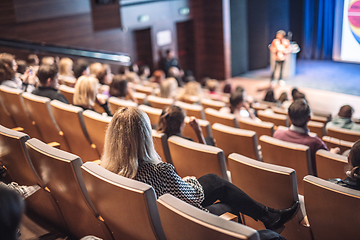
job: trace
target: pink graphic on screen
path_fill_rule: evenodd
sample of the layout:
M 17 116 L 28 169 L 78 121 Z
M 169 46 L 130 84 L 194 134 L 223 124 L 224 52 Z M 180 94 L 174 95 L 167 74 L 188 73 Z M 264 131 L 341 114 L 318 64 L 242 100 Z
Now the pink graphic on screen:
M 352 34 L 353 34 L 356 40 L 360 43 L 360 0 L 354 0 L 350 2 L 350 4 L 348 12 L 348 17 Z

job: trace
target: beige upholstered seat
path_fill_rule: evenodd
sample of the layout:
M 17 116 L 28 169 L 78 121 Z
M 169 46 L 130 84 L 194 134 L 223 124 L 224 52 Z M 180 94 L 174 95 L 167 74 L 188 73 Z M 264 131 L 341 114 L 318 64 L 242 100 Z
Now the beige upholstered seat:
M 182 177 L 189 176 L 194 176 L 198 178 L 204 175 L 209 173 L 213 173 L 227 180 L 228 180 L 226 169 L 226 164 L 224 156 L 224 152 L 219 148 L 198 143 L 176 136 L 171 136 L 168 140 L 169 147 L 172 161 L 177 173 Z
M 274 123 L 275 126 L 283 126 L 288 127 L 289 125 L 289 120 L 287 115 L 279 114 L 263 111 L 258 111 L 258 118 L 266 122 L 270 122 Z
M 203 107 L 200 105 L 195 104 L 191 104 L 179 101 L 176 101 L 174 104 L 180 107 L 185 111 L 186 111 L 186 116 L 190 116 L 189 117 L 193 116 L 199 119 L 205 119 L 205 116 Z
M 223 150 L 226 158 L 232 153 L 236 153 L 255 159 L 260 160 L 260 157 L 258 149 L 258 141 L 257 137 L 256 132 L 249 130 L 245 130 L 227 126 L 222 124 L 217 123 L 212 125 L 212 129 L 215 142 L 217 147 Z
M 31 139 L 25 143 L 35 170 L 58 204 L 69 229 L 71 235 L 77 239 L 81 238 L 88 235 L 93 235 L 103 239 L 112 239 L 111 233 L 108 231 L 107 227 L 93 205 L 87 193 L 81 172 L 81 167 L 82 163 L 81 159 L 77 156 L 61 150 L 53 148 L 36 139 Z
M 174 102 L 174 100 L 170 98 L 165 98 L 153 96 L 148 96 L 148 101 L 151 106 L 151 107 L 155 108 L 162 109 L 170 105 Z
M 275 209 L 282 209 L 290 207 L 295 202 L 301 200 L 300 209 L 295 218 L 285 224 L 285 228 L 281 235 L 288 239 L 299 240 L 306 239 L 310 239 L 310 230 L 300 223 L 306 215 L 302 197 L 298 195 L 297 183 L 295 170 L 290 168 L 275 165 L 262 162 L 237 154 L 231 154 L 228 159 L 228 168 L 232 175 L 232 183 L 241 189 L 253 199 L 265 205 Z M 258 230 L 265 229 L 264 225 L 260 222 L 257 222 L 250 217 L 244 216 L 246 225 Z
M 146 102 L 147 96 L 145 93 L 135 92 L 134 92 L 132 93 L 134 98 L 137 99 L 139 105 L 142 104 L 144 104 L 145 100 Z
M 325 127 L 324 123 L 313 121 L 309 121 L 307 126 L 310 131 L 311 132 L 316 133 L 319 138 L 322 138 L 324 136 L 325 132 Z
M 7 110 L 11 115 L 15 122 L 18 127 L 22 127 L 25 133 L 29 134 L 29 136 L 40 139 L 43 139 L 39 130 L 33 121 L 30 117 L 28 113 L 22 97 L 22 91 L 18 89 L 11 88 L 4 86 L 0 86 L 0 96 Z
M 186 116 L 184 122 L 185 120 L 185 125 L 182 131 L 182 136 L 193 139 L 195 141 L 199 140 L 198 139 L 196 134 L 192 128 L 189 123 L 190 121 L 190 117 Z M 210 124 L 207 120 L 197 119 L 198 122 L 202 130 L 204 137 L 212 137 L 212 133 Z
M 358 213 L 360 212 L 360 191 L 341 186 L 313 176 L 306 176 L 304 179 L 304 193 L 306 210 L 311 229 L 314 239 L 324 240 L 333 239 L 359 239 L 359 233 L 360 217 Z
M 210 122 L 211 125 L 218 123 L 226 125 L 232 127 L 238 127 L 238 124 L 234 114 L 222 113 L 218 111 L 214 110 L 216 109 L 207 108 L 205 111 L 206 120 Z
M 63 133 L 66 140 L 69 145 L 70 151 L 74 154 L 79 155 L 84 162 L 91 160 L 96 160 L 100 157 L 99 153 L 96 148 L 90 147 L 92 143 L 90 139 L 84 123 L 83 114 L 82 116 L 83 109 L 79 107 L 66 104 L 56 100 L 52 100 L 50 104 L 55 119 L 58 125 Z
M 349 149 L 353 146 L 354 142 L 351 142 L 343 140 L 328 136 L 324 136 L 322 139 L 329 149 L 332 148 L 339 147 L 340 149 L 340 154 L 341 154 L 345 151 Z
M 260 136 L 260 145 L 261 145 L 263 161 L 267 163 L 275 164 L 281 166 L 289 167 L 296 170 L 297 176 L 298 190 L 301 195 L 303 193 L 302 178 L 309 174 L 316 175 L 316 164 L 314 167 L 311 162 L 310 151 L 309 147 L 304 145 L 292 143 L 276 139 L 272 137 L 266 136 Z
M 316 152 L 316 157 L 317 175 L 318 177 L 326 180 L 329 179 L 337 178 L 344 179 L 347 177 L 345 173 L 345 166 L 346 168 L 348 162 L 346 156 L 338 155 L 340 154 L 335 154 L 325 150 L 321 149 Z
M 29 140 L 29 136 L 24 133 L 11 130 L 0 125 L 0 165 L 6 167 L 8 176 L 10 177 L 10 180 L 22 185 L 29 186 L 38 185 L 42 188 L 36 192 L 25 200 L 26 202 L 26 207 L 29 212 L 36 214 L 36 216 L 46 221 L 51 225 L 58 228 L 60 230 L 67 231 L 66 225 L 59 208 L 46 187 L 47 187 L 38 174 L 36 174 L 32 163 L 30 160 L 28 152 L 25 146 L 25 142 Z
M 101 167 L 94 163 L 88 162 L 81 167 L 86 188 L 88 189 L 88 193 L 95 207 L 104 220 L 113 234 L 114 239 L 142 240 L 146 240 L 150 239 L 159 240 L 165 239 L 156 205 L 156 194 L 152 187 L 144 183 L 127 178 L 111 172 Z
M 14 120 L 11 116 L 11 115 L 6 108 L 1 98 L 1 94 L 0 96 L 0 125 L 10 128 L 15 128 L 16 126 L 16 124 Z
M 90 110 L 87 110 L 83 112 L 83 114 L 84 122 L 91 141 L 92 143 L 92 147 L 95 147 L 98 151 L 101 156 L 103 152 L 103 151 L 105 136 L 105 135 L 108 125 L 112 118 L 108 116 L 102 116 L 102 115 Z
M 151 124 L 154 127 L 152 128 L 156 128 L 157 124 L 158 124 L 159 120 L 162 110 L 160 109 L 155 108 L 144 105 L 140 105 L 139 108 L 139 109 L 145 112 L 148 116 L 150 120 Z
M 209 108 L 214 109 L 218 111 L 223 107 L 227 106 L 226 105 L 224 102 L 220 101 L 215 101 L 210 99 L 204 98 L 201 99 L 201 104 L 203 107 L 203 109 Z
M 66 140 L 63 135 L 63 133 L 60 129 L 55 120 L 51 109 L 50 102 L 51 101 L 49 98 L 38 96 L 28 93 L 23 93 L 23 99 L 29 114 L 31 118 L 35 121 L 36 125 L 40 131 L 43 139 L 46 143 L 55 142 L 59 143 L 61 149 L 67 151 L 71 151 Z
M 253 120 L 249 118 L 240 118 L 238 122 L 240 129 L 251 130 L 256 132 L 258 140 L 259 140 L 260 136 L 264 135 L 271 136 L 272 138 L 274 131 L 274 124 L 270 122 L 258 122 Z
M 360 131 L 351 130 L 335 127 L 329 127 L 327 130 L 327 135 L 331 137 L 337 138 L 343 140 L 353 142 L 355 142 L 360 139 Z
M 172 162 L 168 144 L 167 139 L 167 137 L 165 133 L 160 133 L 155 130 L 152 130 L 152 132 L 154 147 L 156 151 L 161 158 L 163 162 L 167 162 L 172 164 Z
M 134 86 L 134 87 L 136 91 L 136 92 L 143 93 L 147 95 L 153 95 L 154 89 L 151 87 L 140 85 L 138 84 Z
M 75 91 L 75 88 L 64 85 L 60 85 L 59 87 L 59 91 L 64 95 L 67 100 L 68 100 L 69 104 L 73 104 L 73 99 Z
M 241 239 L 258 240 L 259 236 L 256 230 L 235 222 L 226 220 L 212 214 L 199 209 L 169 194 L 164 194 L 157 200 L 157 204 L 161 221 L 165 235 L 167 239 L 195 239 L 202 240 L 213 239 L 230 240 Z
M 137 105 L 136 103 L 129 100 L 125 100 L 115 97 L 110 97 L 108 100 L 109 107 L 112 114 L 116 114 L 114 113 L 121 107 L 129 107 L 129 106 L 133 107 L 137 107 Z

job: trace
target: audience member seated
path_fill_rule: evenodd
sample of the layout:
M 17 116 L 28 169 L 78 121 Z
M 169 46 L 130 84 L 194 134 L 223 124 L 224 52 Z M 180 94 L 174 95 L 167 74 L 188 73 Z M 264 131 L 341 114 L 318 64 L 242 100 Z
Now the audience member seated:
M 95 111 L 93 108 L 95 104 L 96 100 L 99 104 L 104 110 L 108 116 L 112 115 L 108 107 L 108 104 L 106 100 L 99 98 L 100 99 L 97 98 L 98 90 L 98 81 L 95 77 L 89 76 L 81 76 L 77 81 L 75 87 L 75 91 L 73 99 L 73 104 L 82 108 L 85 110 L 91 110 Z
M 340 185 L 343 186 L 353 189 L 358 190 L 360 190 L 360 140 L 357 140 L 352 147 L 348 156 L 348 165 L 346 168 L 346 172 L 347 178 L 346 178 L 342 180 L 338 178 L 329 180 L 330 181 Z
M 215 79 L 210 79 L 206 82 L 206 86 L 209 90 L 209 94 L 212 100 L 213 99 L 221 101 L 222 99 L 222 95 L 218 94 L 216 91 L 219 84 L 217 80 Z
M 80 58 L 76 60 L 73 65 L 73 70 L 75 78 L 77 79 L 81 76 L 83 75 L 88 76 L 90 74 L 89 71 L 89 62 L 87 60 Z
M 288 110 L 288 114 L 291 120 L 292 124 L 289 129 L 279 129 L 275 131 L 273 137 L 281 140 L 304 145 L 309 146 L 310 150 L 312 165 L 312 169 L 316 169 L 316 163 L 315 156 L 317 150 L 322 149 L 328 150 L 328 149 L 324 142 L 317 136 L 313 137 L 309 135 L 309 130 L 307 127 L 308 122 L 310 121 L 311 115 L 311 111 L 309 105 L 305 99 L 296 99 L 290 106 Z M 339 148 L 332 148 L 330 151 L 337 154 L 340 150 Z
M 177 96 L 178 83 L 177 83 L 176 79 L 172 78 L 166 78 L 160 85 L 160 97 L 165 98 L 170 98 L 175 100 Z
M 178 99 L 179 101 L 190 102 L 192 101 L 192 97 L 197 97 L 196 101 L 199 101 L 201 98 L 203 93 L 201 87 L 200 83 L 193 81 L 194 82 L 190 82 L 185 85 L 183 93 L 181 93 L 178 97 Z
M 182 87 L 183 86 L 182 75 L 180 71 L 177 67 L 172 67 L 168 70 L 167 77 L 171 77 L 176 79 L 177 82 L 179 87 Z
M 19 229 L 23 213 L 25 208 L 25 204 L 20 194 L 19 194 L 14 190 L 6 187 L 0 184 L 0 229 L 1 239 L 8 240 L 17 240 L 20 234 Z
M 69 82 L 74 82 L 75 85 L 76 80 L 73 73 L 73 61 L 69 58 L 63 58 L 60 60 L 59 67 L 59 75 L 58 77 L 60 82 L 68 81 Z
M 137 63 L 132 63 L 129 67 L 129 71 L 134 73 L 139 76 L 139 67 Z
M 159 119 L 157 131 L 161 133 L 165 133 L 168 138 L 174 135 L 177 136 L 185 138 L 192 141 L 194 140 L 181 136 L 181 134 L 182 130 L 185 125 L 185 114 L 182 109 L 178 106 L 174 105 L 171 105 L 163 109 Z M 193 129 L 196 134 L 199 143 L 207 144 L 201 129 L 195 117 L 191 117 L 189 123 L 190 125 Z
M 49 98 L 52 100 L 58 100 L 65 103 L 68 103 L 68 101 L 63 94 L 59 92 L 57 88 L 58 84 L 58 78 L 57 74 L 58 74 L 56 66 L 52 65 L 41 65 L 38 71 L 37 76 L 40 82 L 38 87 L 31 93 L 33 94 Z
M 144 65 L 140 67 L 139 72 L 139 77 L 142 82 L 146 82 L 149 81 L 150 72 L 150 68 L 146 65 Z
M 170 164 L 161 161 L 153 146 L 152 131 L 149 118 L 144 112 L 134 107 L 125 107 L 119 109 L 115 114 L 110 123 L 106 133 L 104 148 L 104 153 L 101 160 L 101 166 L 114 173 L 149 184 L 154 188 L 157 198 L 166 193 L 168 193 L 186 202 L 203 210 L 219 215 L 229 211 L 238 216 L 240 212 L 264 223 L 266 229 L 276 230 L 289 220 L 296 214 L 299 203 L 295 202 L 290 208 L 282 210 L 275 210 L 258 203 L 241 190 L 229 182 L 214 174 L 208 174 L 203 176 L 198 179 L 191 177 L 180 178 L 176 173 L 174 167 Z M 221 204 L 214 204 L 215 200 L 220 200 Z
M 301 93 L 297 88 L 293 88 L 291 93 L 292 97 L 292 101 L 287 100 L 282 103 L 281 107 L 285 109 L 288 109 L 292 102 L 298 99 L 306 99 L 305 94 Z
M 26 59 L 27 65 L 27 67 L 38 67 L 40 63 L 39 57 L 35 54 L 29 54 L 27 60 Z
M 48 65 L 52 65 L 56 64 L 55 58 L 51 56 L 44 56 L 41 61 L 41 65 L 45 65 L 44 64 Z
M 14 56 L 10 54 L 6 53 L 1 53 L 0 56 L 0 85 L 3 85 L 12 88 L 20 89 L 28 92 L 32 92 L 35 88 L 34 86 L 36 77 L 36 72 L 28 68 L 22 76 L 22 79 L 16 77 L 15 75 L 17 71 L 17 65 Z
M 185 84 L 192 81 L 196 81 L 195 77 L 193 76 L 193 72 L 190 70 L 186 70 L 185 69 L 184 74 L 182 78 L 183 83 L 185 83 Z
M 241 87 L 237 87 L 237 89 L 231 95 L 229 101 L 229 107 L 224 107 L 220 109 L 220 112 L 226 113 L 230 113 L 235 115 L 236 119 L 238 119 L 238 120 L 243 117 L 248 117 L 255 120 L 260 121 L 260 120 L 256 118 L 254 114 L 252 108 L 251 110 L 249 104 L 245 101 L 246 97 L 246 91 Z
M 286 101 L 288 101 L 288 96 L 286 92 L 282 92 L 278 100 L 279 104 L 282 104 Z
M 265 98 L 264 96 L 264 101 L 268 102 L 275 103 L 277 102 L 274 96 L 274 91 L 272 90 L 268 90 L 266 93 Z
M 124 75 L 117 74 L 119 75 L 115 75 L 110 85 L 109 95 L 123 99 L 129 99 L 136 103 L 138 103 L 138 101 L 133 95 L 132 90 L 128 85 L 127 77 Z
M 27 65 L 25 60 L 16 60 L 16 65 L 18 66 L 17 68 L 17 72 L 15 73 L 15 77 L 18 78 L 20 78 L 21 79 L 27 68 Z
M 178 60 L 175 57 L 174 51 L 170 49 L 167 49 L 165 52 L 165 58 L 162 59 L 161 68 L 167 75 L 169 73 L 169 69 L 172 67 L 176 67 L 178 69 L 182 69 L 179 66 Z M 166 76 L 169 77 L 168 75 Z
M 337 127 L 352 130 L 360 131 L 360 124 L 357 124 L 352 121 L 352 117 L 354 110 L 350 105 L 345 105 L 340 108 L 340 109 L 337 116 L 334 117 L 331 121 L 326 124 L 326 129 L 328 129 L 330 127 Z
M 154 71 L 154 72 L 152 76 L 149 80 L 149 82 L 160 84 L 161 84 L 161 82 L 165 80 L 165 73 L 161 70 L 158 70 Z

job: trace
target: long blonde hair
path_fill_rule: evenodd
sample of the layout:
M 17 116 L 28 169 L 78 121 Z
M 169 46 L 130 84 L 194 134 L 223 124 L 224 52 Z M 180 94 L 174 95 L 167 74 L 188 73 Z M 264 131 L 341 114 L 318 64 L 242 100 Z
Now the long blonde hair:
M 104 151 L 101 160 L 101 166 L 117 174 L 130 178 L 134 178 L 137 172 L 139 163 L 146 162 L 158 163 L 160 159 L 154 148 L 150 121 L 146 113 L 135 107 L 122 107 L 114 115 L 107 129 L 105 137 Z
M 60 60 L 59 67 L 59 75 L 69 76 L 73 76 L 73 71 L 72 73 L 73 65 L 73 61 L 69 58 L 63 58 Z
M 95 77 L 81 76 L 77 81 L 75 85 L 75 91 L 73 99 L 74 106 L 75 105 L 86 107 L 93 107 L 95 103 L 96 97 L 98 90 L 98 81 Z
M 160 86 L 160 97 L 165 98 L 174 98 L 175 100 L 176 96 L 178 87 L 178 83 L 177 83 L 176 79 L 171 77 L 172 78 L 168 78 L 161 83 Z

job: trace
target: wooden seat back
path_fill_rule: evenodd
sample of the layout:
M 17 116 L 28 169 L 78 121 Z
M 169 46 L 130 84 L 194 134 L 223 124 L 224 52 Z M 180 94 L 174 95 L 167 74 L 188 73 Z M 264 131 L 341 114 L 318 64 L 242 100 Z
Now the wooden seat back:
M 260 239 L 257 231 L 251 228 L 235 222 L 226 220 L 212 214 L 203 211 L 169 194 L 163 194 L 157 201 L 158 209 L 164 232 L 167 239 L 198 239 L 202 240 L 209 239 L 217 239 L 228 240 L 243 239 L 256 240 Z
M 337 147 L 341 148 L 340 149 L 340 154 L 341 154 L 347 150 L 351 149 L 352 145 L 353 147 L 354 142 L 351 142 L 343 140 L 328 136 L 323 136 L 323 138 L 322 139 L 329 149 Z
M 200 105 L 195 104 L 191 104 L 179 101 L 176 101 L 174 104 L 180 107 L 186 111 L 186 115 L 190 117 L 193 116 L 197 118 L 198 119 L 205 119 L 205 116 L 203 107 Z
M 193 139 L 195 141 L 199 140 L 198 139 L 196 134 L 193 129 L 190 125 L 189 123 L 190 121 L 190 117 L 186 116 L 184 122 L 185 120 L 185 125 L 182 131 L 182 136 Z M 198 123 L 202 130 L 204 137 L 212 137 L 212 133 L 211 128 L 209 121 L 200 119 L 197 119 Z
M 311 132 L 316 133 L 319 138 L 322 138 L 324 136 L 325 132 L 325 124 L 321 122 L 311 121 L 309 121 L 307 126 L 310 131 Z
M 144 104 L 145 100 L 146 102 L 147 96 L 147 95 L 143 93 L 138 92 L 134 92 L 132 93 L 134 98 L 137 100 L 139 105 Z
M 236 153 L 255 159 L 260 160 L 260 157 L 258 149 L 258 141 L 257 137 L 256 132 L 249 130 L 245 130 L 227 126 L 222 124 L 217 123 L 212 126 L 213 135 L 215 140 L 216 146 L 223 150 L 226 158 L 232 153 Z
M 316 169 L 313 169 L 310 154 L 310 150 L 308 146 L 288 142 L 276 139 L 272 137 L 266 136 L 260 136 L 260 142 L 262 153 L 263 161 L 267 163 L 275 164 L 281 166 L 289 167 L 290 168 L 295 169 L 297 177 L 298 190 L 301 195 L 303 191 L 302 181 L 303 177 L 309 174 L 316 174 Z
M 26 146 L 33 164 L 35 170 L 50 192 L 58 204 L 69 229 L 71 235 L 77 239 L 90 235 L 96 236 L 103 239 L 112 239 L 111 233 L 108 231 L 107 227 L 93 205 L 88 195 L 81 172 L 81 167 L 82 163 L 81 159 L 77 156 L 61 150 L 53 148 L 36 139 L 32 139 L 26 142 Z
M 156 205 L 156 195 L 154 189 L 150 186 L 144 183 L 127 178 L 111 172 L 91 162 L 87 162 L 81 167 L 84 180 L 89 195 L 92 202 L 113 234 L 114 239 L 144 240 L 151 239 L 157 240 L 165 239 Z
M 108 100 L 109 108 L 111 113 L 114 115 L 117 110 L 122 107 L 129 107 L 129 106 L 133 107 L 137 107 L 138 105 L 134 102 L 128 100 L 124 100 L 116 97 L 110 97 Z
M 208 107 L 205 111 L 206 120 L 210 122 L 211 125 L 218 123 L 232 127 L 238 127 L 238 124 L 234 114 L 222 113 L 213 109 L 209 108 Z
M 194 176 L 198 178 L 204 175 L 209 173 L 213 173 L 227 180 L 228 180 L 226 169 L 226 164 L 224 154 L 222 150 L 216 147 L 206 145 L 198 143 L 176 136 L 171 136 L 168 140 L 169 147 L 172 161 L 175 168 L 179 176 L 183 177 L 188 176 Z
M 165 133 L 160 133 L 155 130 L 152 130 L 152 134 L 154 147 L 156 151 L 161 158 L 163 162 L 167 162 L 172 164 L 172 162 L 168 144 L 167 139 L 167 137 Z
M 329 127 L 327 130 L 327 134 L 328 136 L 343 140 L 351 142 L 355 142 L 360 139 L 360 131 L 351 130 L 335 127 Z
M 138 84 L 134 86 L 134 87 L 136 91 L 136 92 L 143 93 L 147 95 L 153 95 L 154 89 L 152 87 L 140 85 Z
M 83 109 L 79 107 L 66 104 L 56 100 L 52 100 L 50 104 L 55 119 L 58 125 L 63 133 L 66 140 L 69 145 L 70 151 L 74 154 L 79 155 L 84 162 L 91 160 L 97 160 L 100 156 L 97 150 L 91 146 L 92 143 L 90 139 L 84 123 L 83 114 L 82 116 Z
M 83 112 L 83 114 L 84 122 L 91 141 L 92 143 L 92 147 L 97 149 L 97 150 L 101 157 L 103 151 L 105 139 L 105 135 L 108 125 L 110 122 L 112 118 L 108 116 L 104 116 L 95 112 L 90 110 L 87 110 Z
M 73 87 L 68 86 L 64 85 L 60 85 L 59 88 L 60 93 L 62 93 L 65 97 L 68 100 L 69 104 L 73 104 L 73 99 L 75 92 L 75 88 Z
M 337 178 L 344 179 L 347 177 L 345 173 L 345 166 L 346 168 L 348 162 L 346 156 L 343 156 L 338 154 L 332 153 L 326 150 L 321 149 L 316 152 L 316 157 L 317 175 L 318 177 L 326 180 L 331 179 Z
M 174 100 L 170 98 L 165 98 L 153 96 L 148 96 L 148 101 L 151 106 L 151 107 L 155 108 L 162 109 L 172 104 L 173 104 Z
M 162 110 L 160 109 L 155 108 L 144 105 L 140 105 L 139 108 L 141 110 L 145 112 L 148 116 L 150 120 L 151 124 L 155 129 L 158 124 L 159 120 Z
M 222 108 L 226 106 L 226 104 L 224 102 L 220 101 L 215 101 L 210 99 L 204 98 L 201 99 L 201 104 L 203 107 L 203 109 L 209 108 L 214 109 L 218 111 Z
M 314 239 L 324 240 L 329 239 L 357 239 L 359 234 L 358 227 L 360 223 L 360 217 L 358 213 L 360 210 L 360 191 L 341 186 L 313 176 L 306 176 L 304 179 L 304 192 L 306 212 Z
M 43 139 L 40 132 L 28 113 L 22 97 L 22 90 L 6 87 L 8 86 L 0 86 L 0 96 L 7 110 L 16 123 L 17 127 L 22 127 L 25 133 L 29 134 L 29 136 L 34 137 L 39 139 Z
M 265 135 L 272 137 L 274 133 L 274 127 L 275 127 L 274 123 L 268 122 L 258 122 L 253 120 L 249 118 L 240 118 L 238 122 L 240 129 L 255 131 L 258 139 L 259 141 L 260 136 Z
M 275 126 L 283 126 L 287 127 L 289 126 L 289 122 L 288 117 L 287 115 L 279 114 L 263 111 L 258 111 L 258 118 L 266 122 L 270 122 L 274 123 Z
M 1 98 L 1 94 L 0 96 L 0 125 L 10 128 L 15 128 L 16 126 L 16 124 L 14 120 L 11 116 L 11 115 L 6 108 Z

